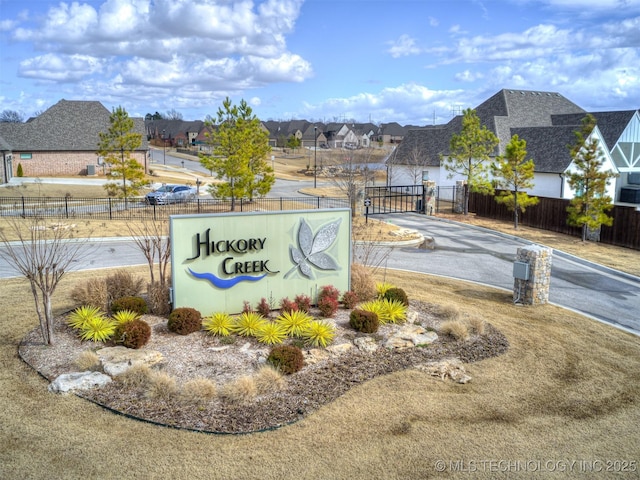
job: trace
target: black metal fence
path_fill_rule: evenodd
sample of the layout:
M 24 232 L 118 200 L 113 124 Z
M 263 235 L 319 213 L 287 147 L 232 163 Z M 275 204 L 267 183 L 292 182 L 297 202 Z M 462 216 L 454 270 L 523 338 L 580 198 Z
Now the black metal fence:
M 368 201 L 368 215 L 391 213 L 418 212 L 424 214 L 425 196 L 425 190 L 423 185 L 406 185 L 404 186 L 390 186 L 366 187 L 365 192 L 365 197 Z
M 43 197 L 10 197 L 0 199 L 0 216 L 56 218 L 99 219 L 117 220 L 166 218 L 170 215 L 231 212 L 231 200 L 203 199 L 198 198 L 187 202 L 164 205 L 148 205 L 143 198 L 118 199 L 114 198 L 86 198 L 64 197 L 59 198 Z M 322 209 L 329 208 L 346 208 L 350 205 L 346 198 L 306 197 L 276 198 L 236 199 L 234 212 Z

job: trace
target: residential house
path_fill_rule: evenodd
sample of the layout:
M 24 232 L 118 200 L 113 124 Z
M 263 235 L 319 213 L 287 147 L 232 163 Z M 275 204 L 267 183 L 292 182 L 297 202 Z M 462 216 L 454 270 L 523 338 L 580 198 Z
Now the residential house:
M 568 186 L 566 176 L 572 169 L 573 165 L 568 146 L 575 142 L 574 132 L 581 128 L 581 120 L 589 113 L 558 93 L 515 90 L 504 90 L 500 91 L 474 109 L 482 123 L 498 137 L 500 143 L 492 156 L 503 155 L 512 136 L 516 134 L 527 142 L 527 158 L 533 159 L 535 164 L 534 188 L 528 193 L 534 195 L 561 198 L 572 198 L 574 194 Z M 618 202 L 629 200 L 636 189 L 640 189 L 640 118 L 637 111 L 620 112 L 595 112 L 597 126 L 589 138 L 596 138 L 602 146 L 603 168 L 620 174 L 611 184 L 609 194 Z M 453 134 L 458 134 L 462 129 L 461 116 L 456 116 L 447 124 L 416 130 L 409 130 L 404 140 L 389 159 L 395 165 L 423 164 L 427 177 L 441 186 L 453 185 L 460 177 L 449 178 L 450 173 L 444 168 L 441 159 L 449 154 L 449 143 Z
M 103 174 L 108 172 L 108 167 L 96 153 L 100 139 L 99 134 L 108 132 L 110 125 L 110 112 L 98 101 L 75 101 L 61 100 L 41 114 L 25 123 L 0 123 L 0 147 L 2 151 L 2 181 L 7 182 L 17 173 L 18 165 L 22 166 L 23 175 L 28 177 L 63 175 Z M 148 149 L 143 118 L 134 118 L 134 131 L 142 135 L 142 144 L 131 156 L 147 169 Z

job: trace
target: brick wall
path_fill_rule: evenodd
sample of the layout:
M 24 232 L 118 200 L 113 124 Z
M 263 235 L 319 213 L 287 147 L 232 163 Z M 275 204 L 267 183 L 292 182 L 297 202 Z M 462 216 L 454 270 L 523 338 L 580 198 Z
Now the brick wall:
M 68 176 L 87 175 L 87 165 L 95 165 L 95 171 L 97 175 L 102 175 L 108 173 L 109 169 L 98 164 L 98 158 L 94 150 L 89 152 L 32 152 L 32 159 L 21 159 L 19 152 L 13 152 L 13 176 L 16 176 L 17 172 L 18 164 L 22 164 L 23 174 L 26 177 Z M 141 165 L 145 165 L 146 152 L 136 152 L 131 154 Z

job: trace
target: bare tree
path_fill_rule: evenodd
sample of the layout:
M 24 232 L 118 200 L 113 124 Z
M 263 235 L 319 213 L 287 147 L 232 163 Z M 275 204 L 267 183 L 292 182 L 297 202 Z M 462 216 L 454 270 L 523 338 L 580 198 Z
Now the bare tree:
M 71 240 L 72 234 L 70 230 L 62 228 L 48 228 L 42 218 L 34 217 L 24 222 L 18 219 L 12 218 L 7 220 L 8 230 L 0 229 L 0 240 L 4 246 L 0 250 L 0 256 L 20 274 L 29 280 L 30 285 L 39 321 L 44 343 L 50 345 L 54 343 L 53 334 L 54 319 L 52 309 L 52 297 L 60 281 L 67 272 L 71 264 L 79 260 L 89 253 L 82 248 L 87 244 L 88 238 L 76 241 Z
M 373 183 L 374 173 L 369 167 L 372 154 L 372 149 L 362 149 L 358 150 L 344 150 L 343 158 L 328 167 L 329 181 L 348 197 L 353 216 L 355 214 L 359 194 L 363 191 L 370 182 Z
M 170 241 L 167 220 L 145 220 L 138 224 L 134 223 L 127 224 L 128 229 L 134 241 L 147 260 L 150 274 L 150 283 L 153 285 L 157 283 L 163 286 L 167 284 L 167 271 L 170 258 Z M 156 267 L 158 275 L 156 279 Z
M 170 312 L 171 308 L 169 301 L 169 289 L 170 283 L 167 277 L 167 272 L 170 259 L 170 239 L 167 220 L 157 220 L 144 220 L 138 224 L 128 224 L 129 231 L 139 249 L 145 257 L 148 263 L 150 278 L 150 282 L 148 286 L 148 293 L 149 305 L 152 312 L 158 314 L 165 314 Z
M 12 110 L 3 110 L 0 114 L 0 122 L 7 123 L 24 123 L 24 115 L 20 112 Z
M 410 177 L 412 180 L 414 185 L 421 184 L 422 180 L 423 171 L 425 167 L 425 156 L 421 148 L 417 145 L 413 145 L 408 154 L 406 167 Z
M 170 120 L 183 120 L 183 115 L 179 112 L 176 110 L 172 108 L 172 109 L 167 111 L 164 117 L 165 119 Z

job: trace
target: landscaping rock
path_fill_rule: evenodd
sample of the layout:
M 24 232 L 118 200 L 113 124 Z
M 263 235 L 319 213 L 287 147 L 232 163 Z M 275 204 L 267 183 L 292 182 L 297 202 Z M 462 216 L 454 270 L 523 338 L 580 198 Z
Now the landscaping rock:
M 326 350 L 319 349 L 312 349 L 303 351 L 304 359 L 305 364 L 310 365 L 315 364 L 330 357 L 331 354 Z
M 456 358 L 450 358 L 435 362 L 430 362 L 413 367 L 417 370 L 425 372 L 433 376 L 438 376 L 444 381 L 447 377 L 454 381 L 461 384 L 466 384 L 472 379 L 466 372 L 464 366 L 460 360 Z
M 76 390 L 84 390 L 104 386 L 112 381 L 111 377 L 99 372 L 85 371 L 83 372 L 76 372 L 59 375 L 48 387 L 48 391 L 55 393 L 64 393 Z
M 439 338 L 436 333 L 432 331 L 428 331 L 420 325 L 409 324 L 405 324 L 395 333 L 389 336 L 384 343 L 385 348 L 409 348 L 421 345 L 431 344 Z
M 120 375 L 124 373 L 132 367 L 138 365 L 143 365 L 152 366 L 162 361 L 163 357 L 160 352 L 153 350 L 147 350 L 131 349 L 121 346 L 115 347 L 108 347 L 101 349 L 96 352 L 101 361 L 104 372 L 112 376 Z
M 327 347 L 327 351 L 335 355 L 340 355 L 346 353 L 352 349 L 354 345 L 351 343 L 341 343 L 343 344 L 331 345 Z
M 374 338 L 370 337 L 357 337 L 353 342 L 356 347 L 361 351 L 368 353 L 372 353 L 376 351 L 379 347 L 379 345 Z

